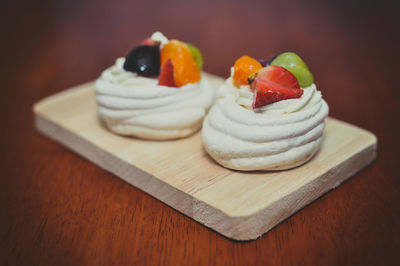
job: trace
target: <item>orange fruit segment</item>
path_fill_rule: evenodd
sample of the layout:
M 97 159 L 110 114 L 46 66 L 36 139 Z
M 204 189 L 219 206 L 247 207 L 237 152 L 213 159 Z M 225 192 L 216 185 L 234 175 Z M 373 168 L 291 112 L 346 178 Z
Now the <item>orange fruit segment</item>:
M 242 85 L 248 85 L 248 78 L 262 68 L 262 65 L 256 60 L 255 59 L 248 56 L 243 56 L 236 60 L 236 61 L 234 65 L 234 73 L 233 78 L 234 84 L 236 87 L 240 87 Z
M 178 87 L 185 85 L 189 83 L 195 83 L 199 81 L 201 77 L 200 70 L 195 61 L 190 51 L 184 43 L 176 40 L 171 40 L 166 44 L 162 47 L 161 54 L 161 66 L 169 59 L 171 59 L 173 65 L 174 71 L 174 81 Z

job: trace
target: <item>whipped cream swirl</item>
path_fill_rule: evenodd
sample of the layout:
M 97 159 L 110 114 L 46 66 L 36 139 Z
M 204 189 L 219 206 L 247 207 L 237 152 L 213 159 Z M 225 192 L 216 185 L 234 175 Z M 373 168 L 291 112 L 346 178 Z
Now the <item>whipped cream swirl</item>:
M 125 58 L 119 58 L 114 65 L 104 71 L 94 85 L 99 116 L 111 130 L 121 135 L 134 136 L 149 139 L 173 139 L 187 136 L 200 129 L 204 116 L 213 102 L 215 93 L 214 89 L 204 77 L 198 83 L 188 84 L 179 88 L 173 87 L 161 86 L 157 85 L 158 79 L 140 76 L 135 73 L 129 72 L 123 69 Z
M 235 88 L 230 77 L 220 88 L 218 93 L 220 97 L 215 105 L 210 111 L 203 124 L 202 135 L 206 150 L 217 162 L 228 168 L 240 170 L 280 170 L 295 167 L 302 164 L 311 158 L 318 150 L 322 142 L 325 123 L 325 118 L 328 114 L 329 108 L 314 84 L 304 89 L 304 93 L 300 98 L 284 100 L 264 106 L 255 110 L 252 109 L 253 93 L 248 85 Z

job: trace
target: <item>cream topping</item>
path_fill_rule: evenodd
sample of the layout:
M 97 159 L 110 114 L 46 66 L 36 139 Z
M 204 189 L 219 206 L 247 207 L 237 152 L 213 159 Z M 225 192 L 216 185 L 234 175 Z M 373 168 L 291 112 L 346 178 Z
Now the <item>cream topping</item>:
M 154 32 L 151 37 L 151 41 L 152 40 L 156 42 L 159 42 L 161 45 L 162 46 L 169 42 L 168 41 L 167 37 L 164 36 L 161 32 L 157 31 L 158 32 Z

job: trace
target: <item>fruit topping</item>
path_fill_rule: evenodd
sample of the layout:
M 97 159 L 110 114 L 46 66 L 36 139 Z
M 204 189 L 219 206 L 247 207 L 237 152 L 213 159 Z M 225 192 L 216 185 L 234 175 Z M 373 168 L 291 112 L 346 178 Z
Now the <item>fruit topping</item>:
M 144 45 L 155 46 L 159 45 L 160 43 L 155 41 L 150 38 L 147 38 L 143 40 L 140 44 L 140 45 Z
M 281 54 L 277 57 L 271 62 L 271 65 L 280 66 L 284 67 L 288 70 L 296 77 L 298 82 L 302 88 L 305 88 L 313 84 L 314 80 L 314 78 L 312 74 L 302 59 L 296 54 L 292 52 L 286 52 Z
M 272 56 L 271 58 L 267 59 L 259 59 L 256 61 L 260 62 L 263 67 L 265 67 L 271 64 L 271 62 L 278 56 Z
M 196 62 L 196 63 L 200 70 L 204 69 L 203 68 L 203 58 L 201 53 L 199 49 L 195 46 L 191 44 L 187 43 L 186 44 L 193 57 Z
M 254 78 L 251 82 L 251 88 L 254 92 L 253 103 L 252 105 L 253 109 L 267 105 L 276 102 L 287 99 L 298 98 L 302 96 L 303 92 L 293 74 L 284 68 L 279 66 L 269 66 L 262 69 L 256 74 Z
M 294 75 L 286 69 L 282 67 L 278 66 L 270 66 L 263 68 L 256 73 L 256 78 L 259 78 L 266 81 L 277 84 L 284 87 L 291 89 L 300 89 L 299 83 L 298 82 Z
M 253 83 L 256 87 L 254 92 L 254 96 L 252 105 L 253 109 L 254 109 L 276 102 L 283 100 L 295 98 L 300 98 L 303 93 L 303 89 L 290 89 L 274 85 L 262 79 L 256 78 Z
M 125 60 L 123 68 L 128 71 L 134 72 L 143 75 L 159 75 L 160 69 L 160 56 L 159 47 L 155 46 L 145 45 L 139 45 L 129 53 Z
M 164 65 L 168 59 L 171 59 L 173 65 L 174 81 L 178 87 L 185 85 L 189 83 L 195 83 L 199 81 L 201 77 L 199 68 L 197 65 L 195 60 L 186 44 L 182 42 L 175 40 L 171 40 L 166 44 L 162 47 L 161 54 L 161 65 Z
M 234 84 L 236 87 L 240 87 L 242 85 L 248 85 L 248 78 L 262 68 L 262 65 L 256 60 L 248 56 L 243 56 L 236 60 L 236 61 L 234 65 L 234 71 L 233 80 Z
M 158 85 L 166 86 L 171 87 L 176 87 L 176 85 L 174 79 L 174 68 L 171 59 L 168 59 L 161 68 L 160 74 L 158 78 Z

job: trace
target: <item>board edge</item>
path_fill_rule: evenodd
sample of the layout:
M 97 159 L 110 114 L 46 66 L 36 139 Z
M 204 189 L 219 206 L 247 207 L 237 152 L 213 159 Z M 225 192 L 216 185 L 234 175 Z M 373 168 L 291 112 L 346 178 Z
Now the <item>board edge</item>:
M 256 212 L 240 217 L 231 217 L 233 220 L 232 231 L 232 238 L 236 240 L 253 240 L 260 237 L 268 232 L 277 225 L 296 214 L 299 211 L 312 203 L 332 190 L 338 187 L 344 182 L 370 165 L 375 160 L 377 152 L 377 140 L 374 134 L 365 131 L 373 137 L 373 141 L 358 152 L 352 155 L 348 160 L 344 161 L 317 178 L 304 185 L 294 192 L 274 202 L 268 206 Z M 267 221 L 272 221 L 268 223 L 261 223 L 258 221 Z M 292 208 L 287 216 L 288 208 L 292 206 Z M 328 184 L 325 187 L 321 186 L 320 183 Z M 286 207 L 282 209 L 282 205 Z M 356 164 L 352 164 L 356 161 Z M 323 188 L 320 190 L 317 188 Z

